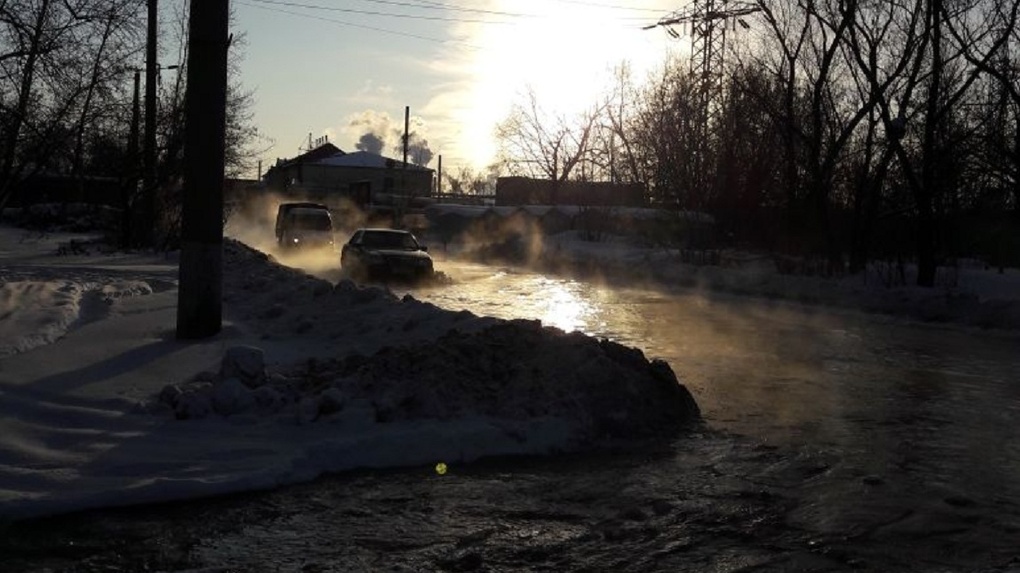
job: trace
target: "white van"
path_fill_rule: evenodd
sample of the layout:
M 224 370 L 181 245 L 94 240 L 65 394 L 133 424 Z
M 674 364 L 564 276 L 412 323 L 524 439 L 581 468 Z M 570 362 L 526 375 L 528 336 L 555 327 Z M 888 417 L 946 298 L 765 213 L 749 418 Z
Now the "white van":
M 276 234 L 278 242 L 281 248 L 311 248 L 332 247 L 334 242 L 332 218 L 328 209 L 323 205 L 308 203 L 290 203 L 280 205 L 278 212 L 276 224 Z

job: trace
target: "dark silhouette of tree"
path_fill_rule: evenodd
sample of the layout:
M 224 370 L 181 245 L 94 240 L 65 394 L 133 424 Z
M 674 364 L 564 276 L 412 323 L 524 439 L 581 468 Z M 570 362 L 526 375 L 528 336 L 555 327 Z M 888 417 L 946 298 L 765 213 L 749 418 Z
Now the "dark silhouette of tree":
M 684 63 L 675 60 L 666 64 L 661 73 L 643 92 L 634 121 L 632 142 L 649 189 L 650 201 L 653 205 L 679 210 L 704 210 L 709 206 L 706 197 L 695 184 L 694 167 L 689 160 L 697 146 L 694 124 L 698 117 L 698 83 Z
M 136 53 L 138 5 L 130 0 L 38 0 L 11 0 L 0 4 L 0 58 L 4 71 L 0 83 L 0 211 L 7 205 L 16 184 L 26 176 L 43 170 L 56 170 L 79 174 L 88 159 L 90 132 L 100 126 L 107 127 L 126 109 L 122 105 L 130 96 L 127 61 Z
M 593 110 L 580 114 L 573 122 L 561 115 L 553 115 L 542 109 L 533 90 L 527 90 L 524 102 L 515 104 L 507 118 L 497 126 L 496 135 L 500 148 L 500 158 L 509 174 L 552 180 L 553 198 L 554 203 L 559 183 L 570 180 L 575 176 L 592 152 L 592 139 L 602 108 L 597 105 Z

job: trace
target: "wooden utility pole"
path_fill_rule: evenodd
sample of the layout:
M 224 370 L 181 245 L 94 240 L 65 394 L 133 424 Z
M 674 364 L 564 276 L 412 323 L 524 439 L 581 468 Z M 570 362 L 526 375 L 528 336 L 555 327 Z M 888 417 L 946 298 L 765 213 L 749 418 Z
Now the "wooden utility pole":
M 407 169 L 409 134 L 409 106 L 405 106 L 404 129 L 402 140 L 402 149 L 403 155 L 400 182 L 400 189 L 401 197 L 394 200 L 394 226 L 397 228 L 403 228 L 403 216 L 410 203 L 409 194 L 407 188 L 407 179 L 406 175 Z
M 148 247 L 154 244 L 154 231 L 156 224 L 155 202 L 156 188 L 156 87 L 158 72 L 157 52 L 158 16 L 157 0 L 147 0 L 146 78 L 145 89 L 145 104 L 143 158 L 143 182 L 141 200 L 137 215 L 139 224 L 135 228 L 136 242 L 139 246 Z
M 409 121 L 409 106 L 405 106 L 404 130 L 403 139 L 403 168 L 406 169 L 408 157 Z
M 189 19 L 188 86 L 186 96 L 183 199 L 177 323 L 177 339 L 205 338 L 217 334 L 222 327 L 222 277 L 223 201 L 226 109 L 229 0 L 192 0 Z
M 132 240 L 132 222 L 133 210 L 132 205 L 137 193 L 139 177 L 139 158 L 140 106 L 140 70 L 134 70 L 132 117 L 129 135 L 128 150 L 129 164 L 127 176 L 122 189 L 121 204 L 122 208 L 121 231 L 121 247 L 129 247 Z
M 401 178 L 402 192 L 406 198 L 407 194 L 406 183 L 406 174 L 408 157 L 409 143 L 409 106 L 405 106 L 404 129 L 402 140 L 402 149 L 403 153 Z

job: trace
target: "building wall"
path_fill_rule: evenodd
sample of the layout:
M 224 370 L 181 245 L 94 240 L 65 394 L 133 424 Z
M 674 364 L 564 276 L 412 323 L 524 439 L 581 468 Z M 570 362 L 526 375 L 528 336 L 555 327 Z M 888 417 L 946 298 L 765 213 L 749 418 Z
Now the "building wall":
M 268 187 L 277 192 L 293 192 L 328 202 L 332 199 L 351 196 L 353 192 L 351 185 L 369 183 L 373 197 L 381 194 L 406 195 L 416 197 L 431 197 L 434 173 L 430 170 L 407 170 L 405 174 L 401 168 L 343 167 L 313 164 L 290 165 L 280 169 L 267 182 Z

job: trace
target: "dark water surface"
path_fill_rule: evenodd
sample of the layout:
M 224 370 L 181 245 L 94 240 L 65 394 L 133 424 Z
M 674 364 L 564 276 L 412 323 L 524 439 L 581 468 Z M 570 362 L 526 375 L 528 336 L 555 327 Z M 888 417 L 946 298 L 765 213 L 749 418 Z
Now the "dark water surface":
M 327 571 L 405 570 L 410 571 L 1020 571 L 1020 335 L 906 322 L 883 317 L 700 294 L 663 294 L 647 289 L 605 287 L 524 272 L 463 263 L 443 263 L 454 285 L 411 293 L 443 307 L 496 316 L 538 318 L 547 324 L 617 340 L 668 361 L 699 402 L 706 420 L 705 429 L 644 450 L 556 459 L 490 460 L 437 475 L 429 468 L 353 473 L 275 491 L 180 504 L 89 513 L 7 527 L 0 548 L 0 571 L 136 571 L 148 570 Z

